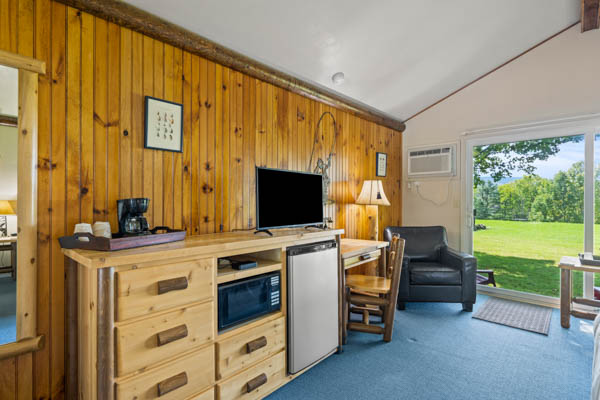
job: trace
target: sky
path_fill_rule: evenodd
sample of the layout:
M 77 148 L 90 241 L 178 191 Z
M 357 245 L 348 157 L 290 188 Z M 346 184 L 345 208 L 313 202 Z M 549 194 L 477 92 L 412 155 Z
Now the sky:
M 583 140 L 577 143 L 565 143 L 561 145 L 558 153 L 544 161 L 538 161 L 534 162 L 534 166 L 536 167 L 535 174 L 545 178 L 553 178 L 556 173 L 560 171 L 566 171 L 576 162 L 584 160 L 584 152 L 585 144 Z M 600 138 L 596 138 L 595 158 L 595 164 L 600 165 Z M 512 177 L 520 177 L 524 175 L 523 171 L 516 170 L 512 172 Z

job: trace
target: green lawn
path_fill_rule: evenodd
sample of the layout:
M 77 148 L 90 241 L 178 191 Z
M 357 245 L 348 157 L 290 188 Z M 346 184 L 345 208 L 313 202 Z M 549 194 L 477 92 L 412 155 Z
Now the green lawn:
M 478 220 L 477 223 L 486 225 L 487 229 L 474 232 L 474 253 L 478 260 L 478 269 L 494 269 L 498 287 L 550 296 L 559 297 L 560 288 L 560 274 L 557 265 L 561 257 L 565 255 L 570 255 L 574 256 L 583 251 L 583 224 L 567 223 L 530 222 L 488 220 Z M 582 273 L 574 273 L 574 291 L 577 296 L 582 295 Z M 600 287 L 600 276 L 595 276 L 595 285 Z M 594 249 L 600 249 L 600 240 L 596 240 Z M 596 232 L 600 232 L 600 225 L 596 225 Z

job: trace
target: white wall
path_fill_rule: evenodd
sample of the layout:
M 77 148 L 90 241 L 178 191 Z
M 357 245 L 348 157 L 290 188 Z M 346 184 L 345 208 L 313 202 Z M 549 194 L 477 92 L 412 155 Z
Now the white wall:
M 445 178 L 420 179 L 420 192 L 424 197 L 443 205 L 436 205 L 424 199 L 413 190 L 409 190 L 406 172 L 406 151 L 408 147 L 459 141 L 462 134 L 471 130 L 580 115 L 600 112 L 600 30 L 581 33 L 579 24 L 570 29 L 407 122 L 404 136 L 403 197 L 403 224 L 407 226 L 414 225 L 445 225 L 448 231 L 450 244 L 457 249 L 460 245 L 460 176 L 451 179 Z M 463 157 L 458 153 L 458 166 L 459 174 Z

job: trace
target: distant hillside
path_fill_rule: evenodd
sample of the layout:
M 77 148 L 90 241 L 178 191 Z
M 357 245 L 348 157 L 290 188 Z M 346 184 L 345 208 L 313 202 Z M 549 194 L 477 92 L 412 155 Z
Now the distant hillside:
M 506 184 L 520 179 L 523 177 L 507 177 L 509 178 L 504 178 L 500 180 L 500 181 L 495 184 L 500 185 Z M 485 177 L 481 177 L 482 181 L 488 181 L 493 182 L 493 178 L 488 176 L 483 176 Z

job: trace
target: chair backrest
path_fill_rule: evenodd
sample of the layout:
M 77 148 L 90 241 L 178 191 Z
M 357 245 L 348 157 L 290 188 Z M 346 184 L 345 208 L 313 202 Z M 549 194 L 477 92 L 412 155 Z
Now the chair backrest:
M 402 238 L 406 240 L 405 249 L 405 254 L 410 257 L 411 261 L 438 261 L 440 256 L 440 251 L 444 248 L 448 246 L 447 235 L 445 227 L 441 226 L 407 227 L 400 227 L 390 226 L 385 229 L 384 234 L 384 239 L 390 242 L 394 234 L 398 234 Z
M 388 261 L 388 266 L 386 275 L 388 279 L 391 279 L 391 291 L 390 295 L 393 303 L 391 306 L 395 309 L 396 301 L 398 294 L 401 275 L 403 264 L 403 260 L 405 244 L 405 239 L 401 239 L 399 235 L 394 235 L 391 239 L 390 243 Z
M 405 240 L 401 239 L 399 235 L 394 235 L 390 241 L 390 245 L 388 251 L 388 256 L 387 265 L 386 278 L 393 279 L 396 271 L 400 271 L 401 273 L 403 254 L 404 254 Z

